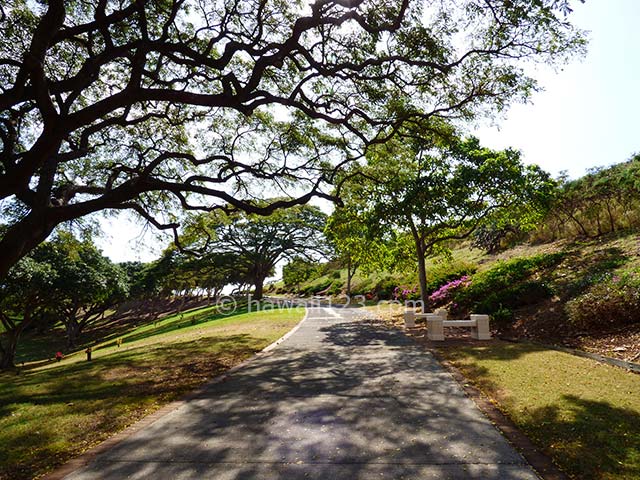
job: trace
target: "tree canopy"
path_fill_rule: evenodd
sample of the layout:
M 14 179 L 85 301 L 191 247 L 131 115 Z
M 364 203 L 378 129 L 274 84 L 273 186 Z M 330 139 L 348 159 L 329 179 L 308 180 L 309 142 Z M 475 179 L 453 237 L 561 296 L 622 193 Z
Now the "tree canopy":
M 85 328 L 104 314 L 107 309 L 124 300 L 129 292 L 129 283 L 125 271 L 102 254 L 90 240 L 80 241 L 68 233 L 62 231 L 52 240 L 43 244 L 33 252 L 32 257 L 45 264 L 50 265 L 54 275 L 51 287 L 47 292 L 49 310 L 64 323 L 67 333 L 68 347 L 74 347 L 80 335 Z
M 484 222 L 517 222 L 524 228 L 532 228 L 537 220 L 542 218 L 549 203 L 555 186 L 549 175 L 536 166 L 523 166 L 518 150 L 495 151 L 481 147 L 477 138 L 459 139 L 448 126 L 439 125 L 432 131 L 407 132 L 394 140 L 371 150 L 366 166 L 356 170 L 344 189 L 345 200 L 358 215 L 382 226 L 388 232 L 410 240 L 418 266 L 422 300 L 427 305 L 425 258 L 446 248 L 446 241 L 466 239 Z
M 584 45 L 583 36 L 568 23 L 569 0 L 435 0 L 317 0 L 308 5 L 300 1 L 252 0 L 80 1 L 6 0 L 0 6 L 0 209 L 9 226 L 0 239 L 0 278 L 59 225 L 104 210 L 132 210 L 159 228 L 177 229 L 180 209 L 237 209 L 266 215 L 278 208 L 307 202 L 313 196 L 325 196 L 334 168 L 362 153 L 368 144 L 385 141 L 401 124 L 430 116 L 466 118 L 503 107 L 512 101 L 526 99 L 536 83 L 521 70 L 521 60 L 561 63 Z M 269 203 L 256 201 L 285 192 L 288 198 Z
M 262 299 L 264 280 L 274 273 L 274 269 L 279 261 L 296 257 L 317 258 L 326 252 L 326 243 L 323 233 L 327 216 L 316 207 L 307 204 L 277 211 L 267 217 L 254 214 L 239 213 L 229 214 L 202 214 L 192 217 L 186 225 L 182 242 L 186 248 L 193 252 L 207 255 L 234 254 L 236 263 L 235 270 L 244 271 L 255 287 L 254 298 Z
M 60 322 L 66 327 L 68 347 L 74 347 L 82 331 L 92 322 L 98 319 L 107 309 L 125 298 L 129 290 L 129 284 L 125 271 L 105 257 L 90 240 L 78 240 L 67 232 L 59 232 L 54 238 L 40 245 L 20 261 L 0 283 L 0 316 L 5 332 L 5 345 L 0 344 L 0 368 L 12 366 L 16 347 L 20 337 L 25 330 L 36 324 L 43 328 Z
M 346 295 L 351 295 L 351 284 L 356 271 L 361 268 L 366 274 L 377 268 L 382 269 L 390 267 L 388 263 L 390 259 L 383 237 L 384 231 L 377 219 L 360 215 L 358 209 L 359 202 L 351 205 L 351 199 L 346 197 L 346 204 L 337 207 L 328 219 L 325 233 L 334 250 L 336 256 L 347 269 Z

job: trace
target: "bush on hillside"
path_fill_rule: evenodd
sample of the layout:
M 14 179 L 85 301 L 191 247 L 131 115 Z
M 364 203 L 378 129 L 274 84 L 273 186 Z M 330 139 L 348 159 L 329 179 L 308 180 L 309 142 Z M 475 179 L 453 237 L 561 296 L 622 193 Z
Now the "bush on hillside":
M 466 275 L 454 280 L 450 281 L 439 288 L 429 295 L 429 300 L 434 308 L 440 306 L 447 304 L 453 297 L 453 296 L 458 290 L 463 289 L 469 286 L 471 282 L 470 276 Z
M 392 296 L 393 300 L 400 301 L 413 300 L 417 300 L 420 298 L 419 291 L 418 287 L 400 286 L 396 286 L 393 291 Z
M 473 276 L 471 282 L 468 286 L 457 291 L 452 298 L 457 311 L 493 314 L 501 309 L 512 309 L 537 303 L 553 295 L 552 289 L 544 282 L 533 277 L 559 264 L 565 256 L 562 252 L 552 254 L 541 254 L 525 258 L 519 258 L 497 263 L 491 269 Z
M 373 289 L 379 298 L 389 300 L 393 298 L 394 291 L 398 283 L 398 279 L 392 276 L 386 276 L 377 283 Z
M 343 289 L 343 285 L 341 281 L 340 280 L 336 280 L 331 283 L 326 293 L 329 295 L 336 296 L 341 294 Z
M 427 269 L 427 292 L 432 293 L 434 292 L 446 284 L 465 276 L 469 276 L 473 274 L 477 271 L 477 266 L 468 262 L 452 260 L 437 263 Z
M 324 291 L 332 285 L 333 281 L 328 278 L 324 278 L 319 281 L 313 283 L 301 289 L 301 293 L 304 295 L 314 295 L 320 292 Z
M 567 302 L 565 310 L 571 322 L 578 328 L 591 329 L 601 329 L 613 326 L 627 325 L 640 322 L 640 278 L 631 274 L 627 274 L 619 276 L 610 275 L 598 283 L 593 285 L 583 294 Z
M 374 287 L 373 281 L 369 276 L 356 283 L 352 284 L 351 294 L 352 296 L 359 295 L 365 295 L 371 292 Z

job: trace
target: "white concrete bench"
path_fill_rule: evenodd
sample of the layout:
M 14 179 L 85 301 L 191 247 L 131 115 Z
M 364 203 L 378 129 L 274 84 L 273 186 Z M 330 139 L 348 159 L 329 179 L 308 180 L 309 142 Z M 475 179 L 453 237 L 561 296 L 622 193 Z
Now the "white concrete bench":
M 406 309 L 404 313 L 404 324 L 405 328 L 414 328 L 415 326 L 415 321 L 416 315 L 414 310 L 412 309 Z
M 471 328 L 471 337 L 480 340 L 490 340 L 491 338 L 489 319 L 489 315 L 477 314 L 471 314 L 469 320 L 446 320 L 446 317 L 438 314 L 431 314 L 427 316 L 427 336 L 429 340 L 440 341 L 445 340 L 444 331 L 444 327 L 462 327 Z
M 405 328 L 414 328 L 416 325 L 416 319 L 421 318 L 426 319 L 428 315 L 432 315 L 432 313 L 415 313 L 415 309 L 406 309 L 404 313 L 404 324 Z M 437 309 L 434 313 L 439 315 L 443 315 L 446 319 L 447 314 L 446 309 Z
M 415 327 L 415 318 L 426 318 L 427 324 L 427 336 L 429 340 L 440 341 L 445 340 L 444 331 L 444 327 L 460 327 L 471 328 L 471 337 L 480 340 L 487 340 L 491 339 L 489 316 L 482 314 L 471 314 L 469 320 L 447 320 L 446 310 L 439 309 L 434 313 L 427 313 L 417 314 L 410 309 L 404 312 L 405 328 L 411 328 Z

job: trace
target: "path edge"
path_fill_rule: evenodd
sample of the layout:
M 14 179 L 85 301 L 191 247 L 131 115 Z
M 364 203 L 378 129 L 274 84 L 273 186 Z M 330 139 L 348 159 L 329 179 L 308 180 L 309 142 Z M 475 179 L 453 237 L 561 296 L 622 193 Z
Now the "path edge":
M 459 369 L 439 353 L 438 349 L 424 345 L 412 338 L 404 329 L 397 326 L 376 315 L 377 320 L 381 322 L 386 328 L 392 328 L 401 333 L 419 347 L 429 354 L 432 355 L 445 372 L 449 374 L 478 409 L 502 435 L 506 440 L 533 469 L 538 477 L 542 480 L 569 480 L 568 476 L 555 464 L 550 456 L 545 453 L 522 431 L 516 425 L 509 417 L 501 411 L 492 398 L 475 386 L 471 382 Z
M 542 480 L 568 480 L 568 476 L 562 472 L 549 456 L 536 446 L 528 436 L 518 428 L 514 422 L 502 412 L 493 400 L 481 390 L 475 386 L 471 382 L 458 368 L 445 358 L 435 349 L 426 349 L 453 378 L 459 385 L 467 397 L 471 399 L 476 406 L 489 420 L 495 428 L 501 432 L 503 436 L 528 463 Z
M 163 406 L 154 412 L 144 417 L 104 440 L 98 444 L 77 455 L 48 473 L 34 477 L 41 480 L 61 480 L 72 473 L 86 466 L 100 454 L 115 446 L 134 434 L 196 398 L 206 391 L 210 386 L 226 381 L 230 375 L 247 366 L 253 362 L 267 355 L 296 332 L 307 319 L 309 314 L 308 308 L 304 306 L 305 312 L 302 319 L 290 330 L 281 337 L 265 347 L 254 355 L 204 383 L 194 390 L 186 394 L 182 397 Z

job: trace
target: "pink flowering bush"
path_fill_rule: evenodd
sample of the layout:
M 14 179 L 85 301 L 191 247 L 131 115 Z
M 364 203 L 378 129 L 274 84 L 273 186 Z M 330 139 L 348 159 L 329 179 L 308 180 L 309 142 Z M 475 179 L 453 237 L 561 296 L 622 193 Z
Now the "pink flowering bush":
M 446 304 L 452 297 L 454 292 L 471 284 L 471 276 L 466 275 L 458 279 L 451 281 L 443 285 L 435 291 L 429 296 L 429 301 L 435 306 Z
M 393 291 L 393 296 L 394 300 L 403 301 L 410 299 L 415 299 L 418 297 L 417 292 L 417 287 L 410 288 L 405 286 L 396 286 Z

